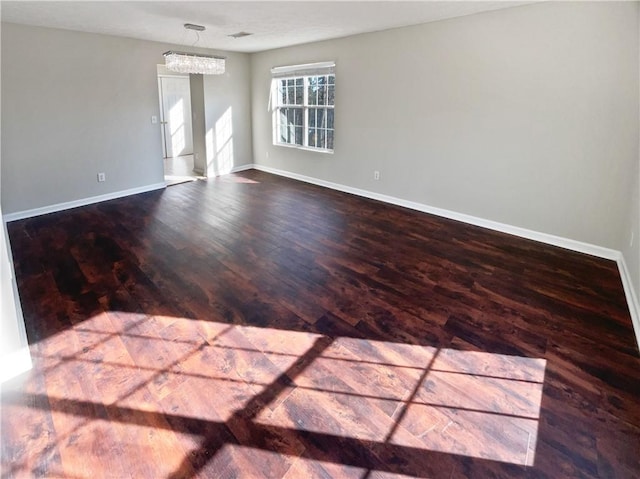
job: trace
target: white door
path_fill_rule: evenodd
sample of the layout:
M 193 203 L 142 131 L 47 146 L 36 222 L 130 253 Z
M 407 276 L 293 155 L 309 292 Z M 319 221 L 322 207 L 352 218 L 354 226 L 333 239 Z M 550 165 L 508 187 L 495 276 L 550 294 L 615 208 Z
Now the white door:
M 163 152 L 165 158 L 169 158 L 193 154 L 193 145 L 191 115 L 190 82 L 189 77 L 169 76 L 159 76 L 159 85 L 161 108 L 161 120 L 163 128 Z

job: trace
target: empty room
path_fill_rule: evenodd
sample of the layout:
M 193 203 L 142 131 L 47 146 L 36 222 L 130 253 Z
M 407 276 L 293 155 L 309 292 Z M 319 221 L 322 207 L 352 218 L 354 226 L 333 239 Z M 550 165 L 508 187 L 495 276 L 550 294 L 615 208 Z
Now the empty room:
M 0 476 L 4 478 L 363 478 L 636 478 L 640 476 L 640 2 L 628 1 L 584 2 L 476 1 L 284 1 L 0 2 L 0 152 L 2 316 L 0 322 Z

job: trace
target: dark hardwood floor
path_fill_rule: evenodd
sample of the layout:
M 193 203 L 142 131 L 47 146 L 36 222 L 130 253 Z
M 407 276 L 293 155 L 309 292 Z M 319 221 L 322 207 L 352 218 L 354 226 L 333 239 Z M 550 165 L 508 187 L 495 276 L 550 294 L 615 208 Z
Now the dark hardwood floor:
M 388 478 L 411 477 L 448 478 L 637 478 L 640 474 L 640 360 L 616 263 L 290 180 L 252 170 L 8 224 L 34 369 L 2 390 L 2 477 L 135 478 Z

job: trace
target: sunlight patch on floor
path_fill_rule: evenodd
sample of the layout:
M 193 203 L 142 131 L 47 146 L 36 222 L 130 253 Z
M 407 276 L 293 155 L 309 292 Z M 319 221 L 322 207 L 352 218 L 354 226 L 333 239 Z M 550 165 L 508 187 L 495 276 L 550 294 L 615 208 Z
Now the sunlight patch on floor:
M 293 436 L 298 431 L 368 442 L 375 445 L 437 452 L 531 466 L 534 461 L 546 360 L 539 359 L 346 337 L 330 338 L 314 333 L 220 323 L 167 316 L 108 311 L 78 323 L 31 346 L 35 365 L 43 375 L 62 458 L 82 477 L 90 472 L 92 454 L 115 457 L 122 446 L 151 462 L 162 465 L 162 476 L 182 466 L 164 461 L 176 447 L 186 453 L 201 446 L 198 428 L 240 428 L 261 436 L 272 428 Z M 249 457 L 273 454 L 283 456 L 290 453 L 293 472 L 317 468 L 338 474 L 350 465 L 322 464 L 316 459 L 295 458 L 301 453 L 293 441 L 292 449 L 268 451 L 269 445 L 246 448 L 225 443 L 213 456 L 231 452 Z M 31 404 L 10 406 L 19 410 L 27 424 L 37 422 L 37 400 Z M 32 380 L 24 386 L 33 398 L 42 398 L 43 386 Z M 170 422 L 190 423 L 194 425 L 177 431 Z M 126 445 L 116 438 L 129 438 Z

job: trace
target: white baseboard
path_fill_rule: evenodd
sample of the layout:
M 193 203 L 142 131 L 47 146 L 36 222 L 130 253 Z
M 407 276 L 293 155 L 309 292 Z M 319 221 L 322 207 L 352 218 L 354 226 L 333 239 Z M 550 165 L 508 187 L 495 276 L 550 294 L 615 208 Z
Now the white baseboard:
M 640 304 L 634 288 L 632 280 L 623 255 L 621 254 L 617 262 L 630 314 L 638 346 L 640 349 Z
M 235 173 L 252 169 L 255 169 L 255 165 L 253 164 L 243 164 L 245 165 L 241 165 L 233 167 L 230 171 L 230 173 Z
M 3 215 L 3 220 L 5 223 L 28 218 L 88 205 L 119 198 L 132 195 L 156 190 L 166 188 L 166 182 L 149 185 L 115 192 L 62 203 L 55 204 L 43 207 L 20 211 Z M 246 164 L 234 167 L 227 173 L 235 173 L 255 168 L 253 164 Z
M 505 233 L 578 252 L 616 261 L 619 269 L 638 345 L 640 348 L 640 305 L 622 253 L 616 250 L 506 224 L 399 198 L 343 185 L 257 164 L 247 164 L 237 166 L 231 169 L 230 173 L 234 173 L 254 169 L 347 193 L 388 203 Z M 8 222 L 41 215 L 159 189 L 166 188 L 165 182 L 87 198 L 9 214 L 3 216 L 3 221 Z M 26 353 L 30 363 L 28 348 Z
M 250 163 L 251 164 L 246 164 L 235 166 L 232 168 L 228 170 L 224 170 L 217 173 L 209 176 L 211 178 L 213 178 L 226 175 L 228 174 L 235 173 L 248 170 L 250 169 L 254 169 L 254 165 Z
M 42 215 L 88 205 L 118 198 L 165 188 L 166 184 L 164 182 L 105 194 L 67 202 L 7 214 L 3 215 L 4 222 L 8 222 Z
M 28 371 L 32 368 L 32 363 L 29 348 L 27 345 L 14 352 L 3 356 L 0 360 L 0 384 Z
M 297 180 L 364 197 L 455 220 L 497 231 L 590 255 L 616 261 L 618 266 L 626 297 L 638 346 L 640 347 L 640 306 L 623 256 L 620 251 L 553 235 L 510 225 L 423 204 L 343 185 L 257 164 L 253 164 L 254 169 Z
M 355 188 L 273 168 L 255 164 L 253 168 L 262 171 L 282 176 L 352 194 L 396 205 L 450 219 L 525 238 L 583 253 L 616 261 L 622 255 L 619 251 L 570 239 L 531 230 L 448 210 L 365 190 Z

